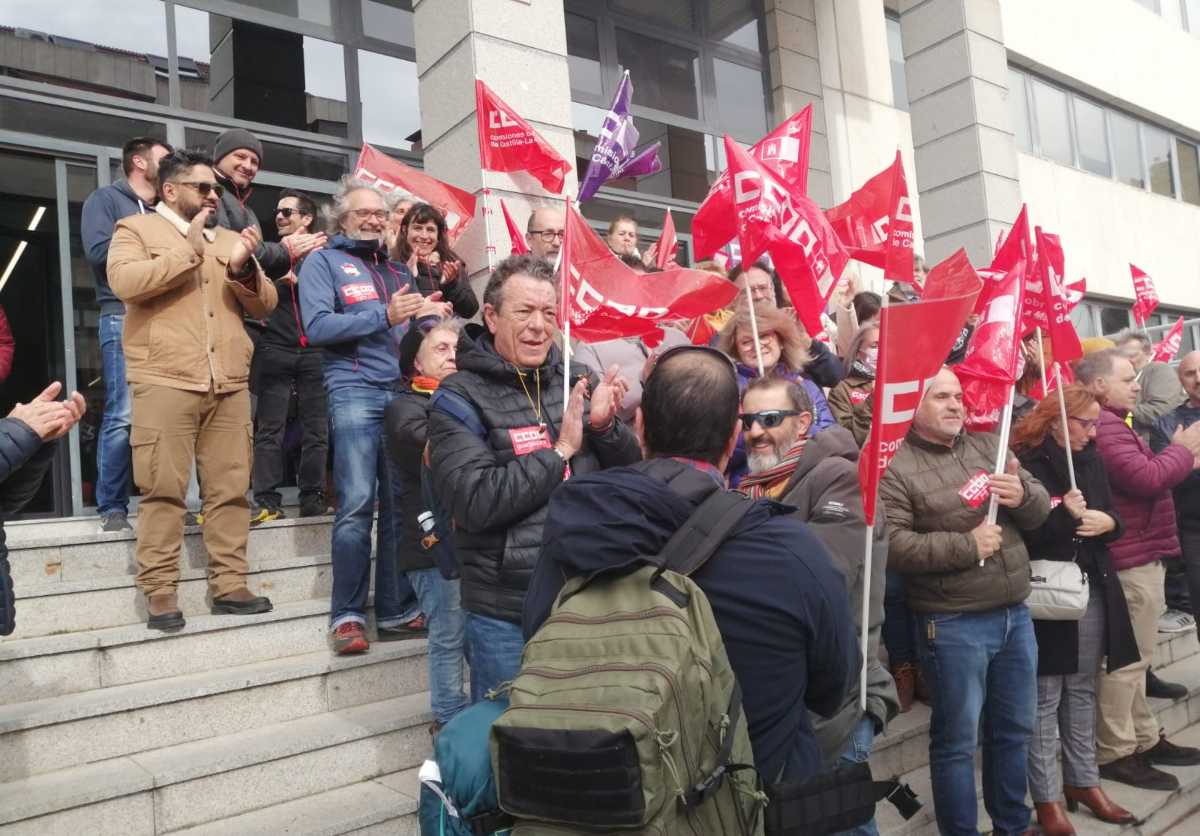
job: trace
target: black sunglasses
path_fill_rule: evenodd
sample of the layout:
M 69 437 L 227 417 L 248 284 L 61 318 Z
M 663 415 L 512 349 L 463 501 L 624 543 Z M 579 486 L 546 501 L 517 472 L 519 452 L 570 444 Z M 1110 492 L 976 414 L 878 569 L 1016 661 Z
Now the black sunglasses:
M 219 184 L 205 181 L 178 181 L 179 185 L 187 186 L 196 190 L 202 198 L 206 198 L 211 193 L 215 193 L 218 198 L 222 198 L 224 191 L 224 187 Z
M 289 218 L 294 214 L 299 214 L 300 210 L 298 208 L 280 207 L 275 210 L 275 216 L 281 215 L 285 218 Z
M 798 410 L 766 410 L 761 412 L 741 413 L 739 417 L 745 431 L 750 431 L 757 420 L 765 429 L 773 429 L 779 427 L 786 418 L 801 415 Z

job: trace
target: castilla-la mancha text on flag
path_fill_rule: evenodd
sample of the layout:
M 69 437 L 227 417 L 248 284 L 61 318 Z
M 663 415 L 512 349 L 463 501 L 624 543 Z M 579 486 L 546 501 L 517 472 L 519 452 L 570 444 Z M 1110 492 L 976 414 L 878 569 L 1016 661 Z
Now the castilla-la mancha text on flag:
M 511 255 L 520 255 L 529 253 L 530 250 L 524 236 L 510 214 L 506 204 L 502 198 L 499 201 L 501 207 L 501 211 L 510 239 L 510 251 Z
M 492 91 L 485 83 L 477 79 L 475 84 L 478 131 L 481 167 L 486 170 L 503 172 L 528 171 L 548 192 L 561 193 L 571 164 L 564 158 L 521 117 Z
M 884 280 L 911 283 L 919 294 L 921 288 L 914 280 L 914 231 L 913 216 L 901 157 L 898 151 L 894 162 L 886 169 L 869 180 L 845 202 L 826 211 L 826 215 L 852 259 L 883 269 Z
M 1135 320 L 1139 325 L 1143 325 L 1147 322 L 1150 315 L 1158 306 L 1159 300 L 1153 281 L 1144 271 L 1131 263 L 1130 267 L 1135 293 L 1135 302 L 1132 308 L 1132 313 Z
M 656 142 L 639 151 L 636 147 L 639 136 L 630 111 L 633 90 L 629 73 L 627 69 L 622 76 L 612 103 L 602 122 L 597 142 L 594 148 L 584 177 L 580 183 L 578 202 L 589 200 L 604 183 L 618 178 L 644 176 L 663 170 L 659 154 L 662 143 Z
M 859 476 L 867 525 L 874 524 L 879 482 L 907 433 L 926 388 L 941 368 L 974 304 L 982 284 L 964 251 L 960 250 L 928 273 L 922 298 L 915 303 L 887 306 L 881 309 L 878 360 L 873 398 L 873 415 L 871 431 L 859 462 Z
M 623 337 L 641 337 L 651 348 L 659 343 L 664 335 L 659 325 L 665 321 L 691 319 L 728 305 L 737 295 L 736 287 L 725 278 L 711 273 L 673 266 L 649 276 L 640 275 L 624 264 L 596 234 L 573 207 L 567 207 L 562 258 L 568 292 L 562 293 L 563 317 L 570 317 L 571 336 L 589 343 Z
M 1170 363 L 1178 353 L 1182 345 L 1184 317 L 1180 316 L 1175 324 L 1162 342 L 1156 346 L 1152 362 Z
M 805 195 L 807 190 L 812 116 L 812 106 L 808 105 L 779 125 L 750 149 L 748 154 L 777 176 L 791 194 Z M 714 182 L 692 221 L 693 248 L 695 260 L 707 260 L 739 234 L 735 214 L 733 189 L 728 168 Z
M 364 144 L 354 170 L 353 177 L 375 186 L 385 192 L 401 191 L 409 193 L 419 200 L 430 204 L 443 213 L 450 239 L 455 240 L 474 218 L 477 201 L 472 194 L 443 182 L 386 155 L 368 144 Z

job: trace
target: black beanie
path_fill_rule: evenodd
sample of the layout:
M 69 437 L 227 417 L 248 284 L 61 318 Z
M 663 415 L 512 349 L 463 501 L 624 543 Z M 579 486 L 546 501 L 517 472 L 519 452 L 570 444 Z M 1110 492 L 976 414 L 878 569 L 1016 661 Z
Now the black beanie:
M 213 160 L 214 165 L 219 164 L 223 158 L 234 151 L 241 149 L 247 149 L 252 151 L 257 155 L 260 166 L 263 161 L 262 143 L 249 131 L 242 129 L 232 129 L 219 134 L 214 145 Z

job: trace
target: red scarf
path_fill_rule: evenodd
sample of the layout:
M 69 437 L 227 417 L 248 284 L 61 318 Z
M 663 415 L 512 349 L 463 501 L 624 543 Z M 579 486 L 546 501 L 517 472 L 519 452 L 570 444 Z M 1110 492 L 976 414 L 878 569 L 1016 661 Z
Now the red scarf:
M 411 383 L 414 391 L 425 394 L 432 394 L 439 386 L 440 381 L 433 378 L 419 375 L 413 377 Z
M 807 440 L 803 437 L 790 449 L 776 466 L 747 476 L 741 482 L 737 489 L 754 499 L 763 498 L 778 499 L 783 493 L 795 470 Z

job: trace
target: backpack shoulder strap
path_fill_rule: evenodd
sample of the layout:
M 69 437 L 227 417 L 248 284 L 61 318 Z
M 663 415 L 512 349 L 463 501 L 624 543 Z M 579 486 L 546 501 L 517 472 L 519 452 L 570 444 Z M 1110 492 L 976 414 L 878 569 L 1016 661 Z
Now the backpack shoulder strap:
M 476 410 L 465 398 L 450 390 L 439 387 L 433 394 L 430 406 L 439 410 L 455 418 L 461 423 L 474 435 L 482 439 L 486 439 L 487 433 Z
M 719 489 L 708 496 L 671 538 L 659 554 L 657 575 L 668 569 L 688 577 L 703 566 L 728 537 L 755 502 L 740 493 Z

